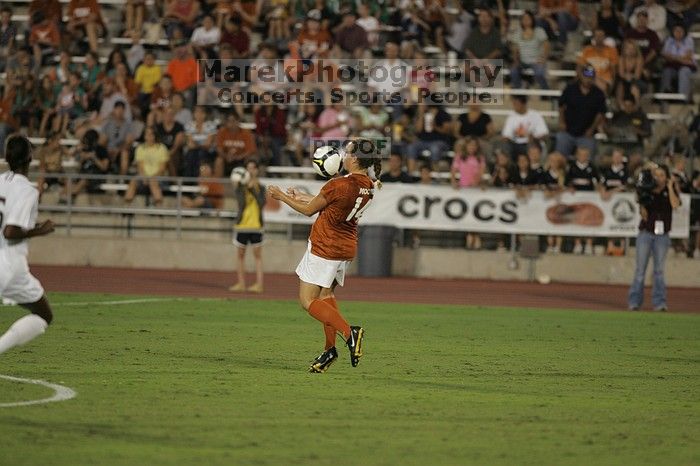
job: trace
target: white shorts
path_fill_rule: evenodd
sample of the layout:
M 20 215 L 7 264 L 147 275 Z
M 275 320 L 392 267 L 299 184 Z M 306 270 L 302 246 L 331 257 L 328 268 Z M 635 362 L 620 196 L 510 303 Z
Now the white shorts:
M 309 242 L 305 253 L 296 269 L 296 273 L 303 282 L 317 285 L 326 288 L 330 288 L 335 280 L 338 284 L 343 287 L 345 274 L 347 269 L 352 262 L 349 260 L 330 260 L 312 254 L 311 249 L 311 243 Z
M 38 280 L 30 274 L 26 257 L 22 255 L 17 255 L 5 250 L 0 251 L 0 297 L 7 298 L 20 304 L 24 304 L 37 302 L 44 294 L 44 289 Z

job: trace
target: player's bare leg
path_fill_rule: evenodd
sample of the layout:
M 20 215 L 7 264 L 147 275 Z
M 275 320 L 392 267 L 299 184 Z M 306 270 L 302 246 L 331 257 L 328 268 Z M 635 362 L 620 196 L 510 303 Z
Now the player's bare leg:
M 50 323 L 51 323 L 53 316 L 49 303 L 44 295 L 39 300 L 33 303 L 23 304 L 20 305 L 31 312 L 31 314 L 24 316 L 16 321 L 0 338 L 0 354 L 1 354 L 14 347 L 23 345 L 44 333 Z

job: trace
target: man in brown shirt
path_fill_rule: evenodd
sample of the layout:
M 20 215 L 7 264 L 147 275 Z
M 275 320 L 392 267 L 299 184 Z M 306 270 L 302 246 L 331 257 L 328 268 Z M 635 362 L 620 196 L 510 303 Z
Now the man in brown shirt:
M 218 177 L 228 176 L 233 169 L 238 166 L 243 166 L 247 158 L 253 156 L 257 150 L 255 140 L 253 135 L 249 130 L 241 128 L 239 124 L 238 117 L 232 112 L 227 116 L 225 125 L 219 129 L 216 136 L 217 156 L 215 164 L 215 175 Z

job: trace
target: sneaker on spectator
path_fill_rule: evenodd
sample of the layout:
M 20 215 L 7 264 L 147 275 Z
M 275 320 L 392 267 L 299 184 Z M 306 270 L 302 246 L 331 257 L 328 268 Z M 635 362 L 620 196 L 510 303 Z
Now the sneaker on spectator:
M 246 287 L 245 288 L 245 283 L 238 283 L 234 285 L 230 287 L 229 286 L 229 291 L 236 292 L 241 292 L 245 291 Z
M 263 291 L 263 285 L 259 283 L 255 283 L 255 284 L 247 288 L 248 293 L 249 292 L 258 293 L 262 293 Z

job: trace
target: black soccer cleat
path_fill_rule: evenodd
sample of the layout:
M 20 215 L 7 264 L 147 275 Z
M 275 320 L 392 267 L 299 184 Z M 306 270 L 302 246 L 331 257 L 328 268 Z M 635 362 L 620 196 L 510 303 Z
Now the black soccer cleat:
M 351 363 L 354 368 L 359 364 L 359 360 L 362 355 L 362 344 L 364 336 L 364 329 L 359 326 L 350 326 L 351 334 L 346 342 L 350 352 Z
M 312 363 L 309 369 L 309 372 L 314 373 L 322 373 L 326 372 L 331 365 L 338 357 L 337 351 L 335 347 L 331 347 L 320 354 Z

